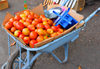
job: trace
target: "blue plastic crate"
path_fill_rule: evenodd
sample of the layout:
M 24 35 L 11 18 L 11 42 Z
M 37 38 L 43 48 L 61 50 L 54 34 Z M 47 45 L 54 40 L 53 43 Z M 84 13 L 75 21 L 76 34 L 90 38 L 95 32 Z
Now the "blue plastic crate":
M 55 13 L 58 17 L 55 21 L 56 25 L 55 23 L 55 26 L 60 25 L 64 28 L 67 29 L 71 27 L 77 23 L 79 22 L 73 18 L 73 17 L 68 14 L 68 13 L 70 10 L 70 9 L 69 7 L 67 11 L 63 11 L 60 16 L 57 12 L 53 11 L 53 13 Z

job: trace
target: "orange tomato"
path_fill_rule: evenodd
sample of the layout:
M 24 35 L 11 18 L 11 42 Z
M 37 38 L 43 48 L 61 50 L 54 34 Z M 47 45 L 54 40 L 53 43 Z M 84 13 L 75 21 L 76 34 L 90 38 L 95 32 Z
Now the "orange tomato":
M 51 33 L 51 37 L 54 37 L 58 35 L 57 33 L 53 33 L 52 35 Z
M 11 31 L 13 34 L 16 30 L 16 28 L 14 27 L 13 28 L 12 26 Z
M 20 30 L 16 30 L 14 33 L 14 36 L 19 37 L 19 36 L 21 33 L 21 31 Z
M 33 22 L 32 20 L 32 25 L 36 26 L 38 23 L 38 22 L 34 20 Z
M 43 41 L 44 39 L 44 37 L 42 36 L 38 36 L 36 40 L 39 42 Z
M 37 33 L 40 35 L 44 35 L 44 30 L 42 29 L 37 29 Z
M 25 35 L 29 35 L 30 33 L 29 29 L 28 28 L 24 28 L 22 31 L 23 34 Z
M 30 11 L 29 10 L 25 10 L 24 13 L 27 17 L 30 13 Z
M 50 34 L 54 33 L 53 32 L 53 30 L 51 29 L 47 29 L 47 32 Z

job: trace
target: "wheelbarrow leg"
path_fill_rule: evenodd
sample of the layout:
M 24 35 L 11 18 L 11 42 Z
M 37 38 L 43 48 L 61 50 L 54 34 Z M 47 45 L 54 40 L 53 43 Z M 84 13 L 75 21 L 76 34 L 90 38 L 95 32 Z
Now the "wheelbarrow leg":
M 19 56 L 19 69 L 21 69 L 21 47 L 18 48 L 20 49 Z
M 30 62 L 30 58 L 29 60 L 30 56 L 30 52 L 31 51 L 27 50 L 27 61 L 28 69 L 30 69 L 30 64 L 29 66 Z
M 26 57 L 27 61 L 24 67 L 21 68 L 23 69 L 30 69 L 30 58 L 29 60 L 30 56 L 30 52 L 31 51 L 27 50 L 27 59 Z
M 68 44 L 64 44 L 65 54 L 65 58 L 62 62 L 52 51 L 51 54 L 57 61 L 61 63 L 65 63 L 67 61 L 68 57 L 68 48 L 69 48 Z
M 10 48 L 11 48 L 10 45 L 10 36 L 8 34 L 8 53 L 10 57 L 11 52 L 9 51 L 11 51 Z
M 65 60 L 64 58 L 63 63 L 65 63 L 68 59 L 68 51 L 69 45 L 67 44 L 64 45 L 65 53 Z

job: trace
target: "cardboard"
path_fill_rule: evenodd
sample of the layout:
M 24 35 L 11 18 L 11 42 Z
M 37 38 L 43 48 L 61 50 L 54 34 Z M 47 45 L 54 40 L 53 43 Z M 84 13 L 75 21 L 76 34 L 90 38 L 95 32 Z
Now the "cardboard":
M 8 1 L 6 0 L 1 0 L 0 3 L 0 10 L 2 10 L 8 8 Z
M 35 48 L 42 46 L 68 33 L 75 29 L 74 28 L 78 25 L 78 23 L 73 26 L 62 33 L 63 33 L 55 37 L 51 37 L 51 38 L 47 39 L 34 45 Z M 9 13 L 7 12 L 7 14 L 6 15 L 2 25 L 3 25 L 3 28 L 6 30 L 7 30 L 8 33 L 15 37 L 16 39 L 18 39 L 20 42 L 23 43 L 24 45 L 26 45 L 23 40 L 17 37 L 14 36 L 13 33 L 10 32 L 9 30 L 4 27 L 5 23 L 8 22 L 10 18 L 15 17 Z M 44 6 L 41 6 L 41 4 L 35 8 L 34 11 L 37 11 L 37 12 L 35 12 L 36 13 L 38 12 L 38 13 L 40 15 L 40 14 L 44 14 L 43 9 L 38 9 Z M 24 11 L 19 12 L 18 15 Z M 40 12 L 40 11 L 42 11 Z M 32 9 L 33 10 L 33 9 Z M 78 14 L 79 15 L 79 14 Z
M 3 22 L 3 26 L 6 25 L 4 24 L 10 20 L 8 19 L 15 17 L 12 15 L 8 12 L 7 12 Z
M 36 14 L 40 15 L 44 15 L 44 12 L 42 2 L 40 5 L 32 9 L 32 11 Z
M 83 19 L 84 19 L 84 16 L 83 15 L 79 14 L 75 11 L 71 9 L 69 12 L 69 16 L 70 15 L 79 22 Z M 52 9 L 50 8 L 60 7 L 62 5 L 48 5 L 47 10 Z M 66 7 L 66 10 L 69 8 L 64 6 L 65 9 Z

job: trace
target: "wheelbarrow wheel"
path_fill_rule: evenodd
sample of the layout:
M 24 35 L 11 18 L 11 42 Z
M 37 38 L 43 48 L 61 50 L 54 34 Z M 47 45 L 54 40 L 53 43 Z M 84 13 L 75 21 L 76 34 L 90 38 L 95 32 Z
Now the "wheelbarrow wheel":
M 7 69 L 19 69 L 18 63 L 19 64 L 18 62 L 20 60 L 18 58 L 19 54 L 19 50 L 17 49 L 16 51 L 12 53 L 8 60 Z M 26 52 L 28 52 L 24 49 L 22 49 L 21 51 L 23 62 L 24 60 L 24 63 L 21 63 L 21 69 L 22 69 L 22 68 L 24 64 L 25 63 L 26 63 L 27 60 L 25 59 L 26 57 Z M 35 52 L 30 52 L 30 60 L 32 57 L 33 56 L 37 53 Z M 32 69 L 36 61 L 36 60 L 31 64 L 30 69 Z

